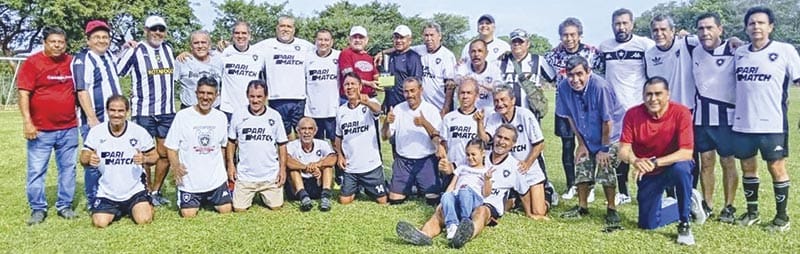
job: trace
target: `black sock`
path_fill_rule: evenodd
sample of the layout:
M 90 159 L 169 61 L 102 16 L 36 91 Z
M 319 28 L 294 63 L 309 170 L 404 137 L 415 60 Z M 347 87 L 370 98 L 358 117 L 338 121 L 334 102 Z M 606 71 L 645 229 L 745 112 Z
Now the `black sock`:
M 298 199 L 302 200 L 303 199 L 307 197 L 309 197 L 309 196 L 305 189 L 301 189 L 301 190 L 297 192 L 297 195 Z
M 789 195 L 790 180 L 787 180 L 782 182 L 773 182 L 776 204 L 776 217 L 786 220 L 788 220 L 788 215 L 787 217 L 786 211 Z
M 331 189 L 326 189 L 326 188 L 322 190 L 321 195 L 322 198 L 330 198 L 331 196 Z
M 748 212 L 758 212 L 758 191 L 760 182 L 759 178 L 755 177 L 743 177 L 742 183 L 747 204 L 747 208 Z
M 617 176 L 619 193 L 627 196 L 631 196 L 628 193 L 627 183 L 629 170 L 629 164 L 623 163 L 622 163 L 618 166 L 617 171 Z

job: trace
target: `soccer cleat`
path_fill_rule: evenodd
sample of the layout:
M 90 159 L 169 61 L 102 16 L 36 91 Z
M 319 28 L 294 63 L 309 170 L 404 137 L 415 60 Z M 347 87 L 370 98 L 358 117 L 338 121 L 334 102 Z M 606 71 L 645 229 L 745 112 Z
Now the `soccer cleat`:
M 760 223 L 760 220 L 759 215 L 757 211 L 752 212 L 748 211 L 740 216 L 738 220 L 738 224 L 742 226 L 751 226 L 755 224 Z
M 319 209 L 324 212 L 330 211 L 331 209 L 331 203 L 330 199 L 326 197 L 322 197 L 320 201 L 320 205 Z
M 300 205 L 300 210 L 304 212 L 310 211 L 312 209 L 313 205 L 311 200 L 309 197 L 305 197 L 301 200 Z
M 605 219 L 606 227 L 609 228 L 617 228 L 621 227 L 621 219 L 617 211 L 612 209 L 607 209 L 607 213 Z
M 790 221 L 787 219 L 781 218 L 776 216 L 772 221 L 767 227 L 767 231 L 775 233 L 776 232 L 784 232 L 789 230 L 790 228 Z
M 677 225 L 678 232 L 677 243 L 683 245 L 695 245 L 695 240 L 688 222 L 682 222 Z
M 47 216 L 47 214 L 45 211 L 39 210 L 35 210 L 37 211 L 33 211 L 30 218 L 27 223 L 30 226 L 38 224 L 43 222 Z
M 571 186 L 570 188 L 561 195 L 561 198 L 565 200 L 570 200 L 574 198 L 577 193 L 577 186 Z
M 452 240 L 456 233 L 458 228 L 458 225 L 456 224 L 451 224 L 446 227 L 446 236 L 447 240 Z
M 404 221 L 399 221 L 396 227 L 396 232 L 398 236 L 404 241 L 411 244 L 420 246 L 431 245 L 432 243 L 432 239 L 419 230 L 414 227 L 411 223 Z
M 472 236 L 474 232 L 474 226 L 472 222 L 469 218 L 464 218 L 460 223 L 457 228 L 455 235 L 450 242 L 450 247 L 458 249 L 463 247 L 466 243 Z
M 577 205 L 572 208 L 564 212 L 560 215 L 561 218 L 565 218 L 578 219 L 584 216 L 588 216 L 589 212 L 587 208 L 583 208 Z
M 553 207 L 558 206 L 559 202 L 559 196 L 557 192 L 553 189 L 552 193 L 551 194 L 551 206 Z
M 59 216 L 65 219 L 73 219 L 77 218 L 77 214 L 70 208 L 68 207 L 62 209 L 57 212 L 58 216 Z
M 729 205 L 722 209 L 720 213 L 718 220 L 723 223 L 732 224 L 734 224 L 736 219 L 735 216 L 736 209 L 733 206 Z
M 692 189 L 691 200 L 691 215 L 695 218 L 695 223 L 700 224 L 704 224 L 707 218 L 707 214 L 702 205 L 703 201 L 702 195 L 696 189 Z
M 170 205 L 170 201 L 161 194 L 161 192 L 152 192 L 151 194 L 153 207 L 154 206 L 158 207 L 161 206 L 168 206 Z
M 617 206 L 625 204 L 631 203 L 631 197 L 625 194 L 617 193 L 615 196 L 615 203 Z
M 590 203 L 591 203 L 595 201 L 595 189 L 593 188 L 591 188 L 587 198 L 587 202 Z

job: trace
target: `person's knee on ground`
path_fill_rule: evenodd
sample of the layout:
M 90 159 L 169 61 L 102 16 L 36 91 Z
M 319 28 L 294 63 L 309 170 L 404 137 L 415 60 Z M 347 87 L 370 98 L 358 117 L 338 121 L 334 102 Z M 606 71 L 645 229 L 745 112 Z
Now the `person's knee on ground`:
M 196 217 L 199 210 L 199 208 L 181 208 L 179 212 L 180 212 L 181 217 L 186 218 L 191 218 Z
M 215 206 L 215 210 L 219 213 L 222 214 L 231 213 L 233 209 L 233 208 L 231 203 L 226 203 L 226 204 Z
M 140 202 L 135 204 L 131 212 L 131 216 L 133 220 L 136 224 L 148 224 L 152 222 L 154 213 L 152 205 L 148 202 Z
M 526 216 L 532 219 L 544 219 L 547 214 L 547 206 L 544 195 L 544 183 L 540 183 L 530 187 L 528 192 L 523 196 L 522 200 L 524 201 L 528 200 L 526 205 L 523 201 L 523 204 L 529 207 L 526 210 Z
M 93 213 L 92 216 L 92 225 L 98 228 L 104 228 L 108 226 L 113 222 L 114 216 L 113 214 L 103 213 Z
M 348 196 L 340 196 L 339 199 L 340 204 L 345 205 L 352 203 L 355 197 L 355 195 L 352 195 Z

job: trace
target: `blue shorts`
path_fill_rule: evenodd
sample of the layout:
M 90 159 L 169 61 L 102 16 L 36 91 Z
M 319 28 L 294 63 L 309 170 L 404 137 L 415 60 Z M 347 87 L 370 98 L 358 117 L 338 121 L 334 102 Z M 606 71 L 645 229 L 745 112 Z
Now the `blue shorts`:
M 306 99 L 274 99 L 269 101 L 269 106 L 275 110 L 281 115 L 283 122 L 284 127 L 287 135 L 291 133 L 295 128 L 300 119 L 304 116 L 305 107 Z
M 734 155 L 734 146 L 735 138 L 732 130 L 732 126 L 720 125 L 722 126 L 694 126 L 694 143 L 695 151 L 701 153 L 711 151 L 716 149 L 717 153 L 722 157 L 726 157 Z
M 185 192 L 178 189 L 178 198 L 177 202 L 180 209 L 193 208 L 198 208 L 204 205 L 209 205 L 218 206 L 226 204 L 232 203 L 232 196 L 230 192 L 228 187 L 227 182 L 225 182 L 217 188 L 213 190 L 207 192 L 199 193 L 195 193 Z
M 114 201 L 106 198 L 100 197 L 96 198 L 90 207 L 92 214 L 99 213 L 113 214 L 115 216 L 115 220 L 126 215 L 131 214 L 134 206 L 139 203 L 144 202 L 151 204 L 151 197 L 146 190 L 135 194 L 130 198 L 124 201 Z
M 383 171 L 383 167 L 379 166 L 371 171 L 364 173 L 353 173 L 343 172 L 343 181 L 340 196 L 351 196 L 357 193 L 360 187 L 363 187 L 365 193 L 371 197 L 376 198 L 386 196 L 386 183 Z
M 333 142 L 335 138 L 336 118 L 334 117 L 330 117 L 328 118 L 313 118 L 318 128 L 315 138 L 320 139 L 327 139 L 332 142 Z
M 438 171 L 438 160 L 433 154 L 420 159 L 410 159 L 397 155 L 393 163 L 392 170 L 392 178 L 389 192 L 407 195 L 411 194 L 412 186 L 416 185 L 418 190 L 426 194 L 438 194 L 442 192 L 441 181 Z
M 171 126 L 175 116 L 175 114 L 161 114 L 163 115 L 147 116 L 132 116 L 133 122 L 146 129 L 149 134 L 154 137 L 159 138 L 165 138 Z
M 782 133 L 769 133 L 757 134 L 734 132 L 734 136 L 736 140 L 736 144 L 734 147 L 734 154 L 737 159 L 745 159 L 753 157 L 760 151 L 762 159 L 766 161 L 775 161 L 787 157 L 789 152 L 788 139 L 788 134 Z
M 487 207 L 490 211 L 490 218 L 488 223 L 487 226 L 493 227 L 497 225 L 498 225 L 500 217 L 501 218 L 502 217 L 498 211 L 498 208 L 497 208 L 492 205 L 488 203 L 484 203 L 483 206 Z
M 314 176 L 309 178 L 302 178 L 303 184 L 303 188 L 309 196 L 309 198 L 313 199 L 317 199 L 321 198 L 322 188 L 321 184 L 317 182 L 317 180 Z M 287 180 L 284 188 L 285 192 L 285 196 L 290 200 L 300 200 L 300 198 L 297 194 L 297 188 L 295 188 L 293 182 L 288 179 Z

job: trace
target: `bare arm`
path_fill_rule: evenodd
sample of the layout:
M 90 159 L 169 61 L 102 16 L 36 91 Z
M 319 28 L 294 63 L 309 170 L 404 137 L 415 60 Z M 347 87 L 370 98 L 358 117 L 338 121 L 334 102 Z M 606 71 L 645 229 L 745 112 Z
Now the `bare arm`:
M 182 185 L 182 177 L 187 174 L 185 166 L 180 163 L 178 152 L 179 151 L 167 148 L 167 154 L 173 173 L 174 178 L 177 185 Z M 144 171 L 147 172 L 147 170 Z
M 308 165 L 302 163 L 291 156 L 287 156 L 287 170 L 290 171 L 295 171 L 304 172 L 308 166 Z
M 82 90 L 77 93 L 80 106 L 83 111 L 86 115 L 89 127 L 93 127 L 100 123 L 97 117 L 90 98 L 88 91 Z
M 226 153 L 227 172 L 228 180 L 235 180 L 235 178 L 237 171 L 236 165 L 234 159 L 237 146 L 236 141 L 234 140 L 229 139 L 226 148 Z
M 278 181 L 278 185 L 282 187 L 286 179 L 287 159 L 288 155 L 286 147 L 286 143 L 279 145 L 279 164 Z
M 19 97 L 18 102 L 23 122 L 23 134 L 26 139 L 31 140 L 35 139 L 37 137 L 38 133 L 37 127 L 33 125 L 30 113 L 30 91 L 24 90 L 18 90 Z

